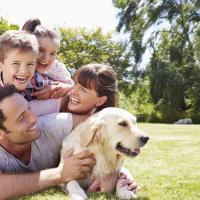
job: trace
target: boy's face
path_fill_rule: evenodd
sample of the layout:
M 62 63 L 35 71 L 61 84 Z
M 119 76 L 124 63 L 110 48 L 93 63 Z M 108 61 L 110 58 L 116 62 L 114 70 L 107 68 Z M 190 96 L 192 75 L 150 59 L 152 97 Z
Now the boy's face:
M 33 76 L 35 71 L 35 66 L 37 55 L 30 51 L 25 52 L 21 52 L 18 50 L 13 50 L 8 53 L 7 52 L 7 56 L 2 63 L 1 61 L 0 64 L 0 68 L 2 72 L 3 76 L 3 83 L 6 84 L 14 84 L 17 89 L 21 91 L 22 90 L 26 89 L 29 82 Z
M 40 37 L 39 39 L 38 37 L 39 47 L 39 54 L 37 60 L 36 67 L 36 71 L 38 71 L 40 73 L 44 73 L 48 71 L 52 66 L 56 58 L 57 53 L 59 48 L 59 43 L 55 40 L 52 39 L 48 37 Z

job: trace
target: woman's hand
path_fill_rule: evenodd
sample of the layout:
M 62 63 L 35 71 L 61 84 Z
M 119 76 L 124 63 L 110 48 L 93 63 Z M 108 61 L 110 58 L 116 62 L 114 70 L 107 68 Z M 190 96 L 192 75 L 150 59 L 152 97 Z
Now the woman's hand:
M 127 189 L 131 191 L 136 192 L 137 188 L 138 190 L 138 185 L 134 179 L 133 180 L 132 176 L 130 177 L 125 173 L 124 172 L 120 172 L 120 177 L 119 175 L 118 184 L 121 186 L 119 187 L 127 186 Z

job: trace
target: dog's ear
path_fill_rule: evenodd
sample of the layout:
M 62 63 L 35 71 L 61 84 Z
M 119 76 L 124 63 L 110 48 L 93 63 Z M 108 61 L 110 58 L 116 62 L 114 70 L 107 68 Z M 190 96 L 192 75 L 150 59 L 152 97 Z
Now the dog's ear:
M 80 135 L 80 143 L 82 147 L 86 147 L 87 146 L 91 143 L 103 143 L 104 139 L 103 136 L 104 138 L 105 123 L 104 119 L 94 118 L 93 117 L 85 130 L 85 132 Z

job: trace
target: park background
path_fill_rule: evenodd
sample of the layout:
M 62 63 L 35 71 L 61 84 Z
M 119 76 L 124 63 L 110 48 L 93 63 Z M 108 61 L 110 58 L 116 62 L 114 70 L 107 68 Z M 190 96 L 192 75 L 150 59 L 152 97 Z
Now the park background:
M 133 160 L 127 159 L 124 165 L 130 169 L 140 186 L 137 200 L 170 200 L 193 200 L 200 199 L 200 158 L 199 154 L 200 138 L 200 125 L 178 125 L 172 124 L 181 118 L 191 118 L 193 123 L 200 124 L 200 1 L 196 0 L 90 0 L 58 0 L 54 2 L 45 0 L 41 1 L 37 0 L 33 1 L 23 0 L 16 1 L 8 0 L 0 0 L 0 34 L 10 29 L 20 29 L 25 21 L 31 17 L 38 17 L 44 26 L 49 26 L 59 31 L 61 36 L 61 45 L 58 57 L 67 67 L 71 73 L 83 65 L 92 62 L 105 63 L 112 66 L 116 72 L 119 86 L 118 99 L 118 106 L 124 108 L 138 117 L 139 126 L 149 134 L 151 140 L 144 148 L 141 155 Z M 35 195 L 18 199 L 66 199 L 65 195 L 56 187 Z M 117 199 L 114 195 L 105 194 L 101 195 L 93 194 L 89 199 Z
M 137 116 L 138 121 L 149 122 L 157 122 L 172 123 L 182 118 L 191 118 L 194 123 L 200 123 L 200 28 L 199 24 L 200 18 L 200 5 L 199 1 L 177 0 L 168 0 L 164 1 L 154 0 L 102 0 L 104 1 L 90 0 L 82 1 L 78 0 L 72 1 L 66 1 L 58 0 L 57 2 L 39 1 L 13 1 L 10 0 L 6 1 L 2 1 L 0 10 L 2 14 L 0 25 L 0 34 L 9 29 L 19 29 L 27 19 L 31 17 L 37 17 L 41 19 L 43 25 L 47 25 L 53 27 L 59 31 L 61 35 L 61 47 L 58 56 L 59 60 L 63 61 L 71 73 L 76 69 L 85 64 L 92 62 L 106 63 L 112 66 L 116 70 L 119 83 L 119 106 L 125 108 Z

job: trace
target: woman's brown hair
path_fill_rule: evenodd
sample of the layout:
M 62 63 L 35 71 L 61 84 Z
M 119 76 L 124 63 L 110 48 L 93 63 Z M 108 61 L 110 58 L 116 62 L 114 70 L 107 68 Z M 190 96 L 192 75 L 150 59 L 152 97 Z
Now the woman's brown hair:
M 115 107 L 116 105 L 116 100 L 117 84 L 116 75 L 112 67 L 104 64 L 92 63 L 87 65 L 83 66 L 76 71 L 74 75 L 74 80 L 76 81 L 84 87 L 89 89 L 93 89 L 96 91 L 98 96 L 107 96 L 107 101 L 102 105 L 95 110 L 99 111 L 106 107 Z

